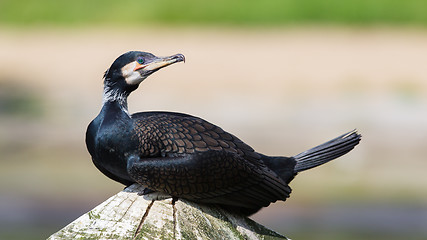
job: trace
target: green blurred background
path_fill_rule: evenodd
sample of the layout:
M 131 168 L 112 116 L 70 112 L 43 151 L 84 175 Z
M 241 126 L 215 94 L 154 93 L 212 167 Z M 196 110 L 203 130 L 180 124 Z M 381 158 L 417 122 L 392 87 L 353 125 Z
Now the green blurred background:
M 129 111 L 160 110 L 186 112 L 206 119 L 235 134 L 259 151 L 271 155 L 293 155 L 357 127 L 364 137 L 361 144 L 351 153 L 330 164 L 300 174 L 291 184 L 294 190 L 289 201 L 274 204 L 253 216 L 255 220 L 293 239 L 427 239 L 427 67 L 427 2 L 419 0 L 340 1 L 336 0 L 199 1 L 193 0 L 127 1 L 53 1 L 14 1 L 0 0 L 0 239 L 38 239 L 47 237 L 123 188 L 105 177 L 95 169 L 85 148 L 84 137 L 86 126 L 100 110 L 102 97 L 102 74 L 117 56 L 129 50 L 143 50 L 159 55 L 182 53 L 187 57 L 187 63 L 172 66 L 153 75 L 129 98 Z

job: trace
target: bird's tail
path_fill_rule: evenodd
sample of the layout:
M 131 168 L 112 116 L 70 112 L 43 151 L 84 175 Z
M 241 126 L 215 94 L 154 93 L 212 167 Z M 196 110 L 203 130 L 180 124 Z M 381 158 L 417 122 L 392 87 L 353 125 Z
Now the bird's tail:
M 358 134 L 356 130 L 347 133 L 340 136 L 320 145 L 298 154 L 293 157 L 296 161 L 294 172 L 297 173 L 323 164 L 341 156 L 347 153 L 353 149 L 359 142 L 361 138 L 361 134 Z

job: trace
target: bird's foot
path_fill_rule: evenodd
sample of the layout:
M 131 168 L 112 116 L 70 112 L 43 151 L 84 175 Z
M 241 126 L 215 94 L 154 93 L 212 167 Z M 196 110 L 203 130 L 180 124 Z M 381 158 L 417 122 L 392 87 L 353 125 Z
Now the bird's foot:
M 152 193 L 156 192 L 155 191 L 148 188 L 144 188 L 142 192 L 138 192 L 139 197 L 140 196 L 145 195 Z
M 130 183 L 132 184 L 127 184 L 123 189 L 123 191 L 125 191 L 133 185 L 135 183 Z
M 143 196 L 144 199 L 149 200 L 164 200 L 170 198 L 171 198 L 171 196 L 165 193 L 161 192 L 157 192 L 147 188 L 146 187 L 143 191 L 143 192 L 138 193 L 138 195 Z

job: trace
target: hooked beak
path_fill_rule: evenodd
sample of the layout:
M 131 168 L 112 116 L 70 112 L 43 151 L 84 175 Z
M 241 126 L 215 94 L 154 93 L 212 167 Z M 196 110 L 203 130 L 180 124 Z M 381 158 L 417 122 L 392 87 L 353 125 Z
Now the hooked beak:
M 145 64 L 141 64 L 137 63 L 136 68 L 135 66 L 134 71 L 141 70 L 139 69 L 144 69 L 144 71 L 155 71 L 172 64 L 178 62 L 185 62 L 185 58 L 183 54 L 177 54 L 167 57 L 160 57 L 151 62 Z

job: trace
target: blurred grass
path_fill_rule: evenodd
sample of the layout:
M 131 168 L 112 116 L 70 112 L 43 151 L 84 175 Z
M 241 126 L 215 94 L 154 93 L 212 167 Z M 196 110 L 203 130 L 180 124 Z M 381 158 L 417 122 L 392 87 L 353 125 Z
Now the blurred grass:
M 0 79 L 0 116 L 12 116 L 16 117 L 18 116 L 32 119 L 41 117 L 44 113 L 41 101 L 41 97 L 35 93 L 18 85 L 13 83 L 19 81 Z
M 337 0 L 327 0 L 323 1 L 309 0 L 302 1 L 294 0 L 269 0 L 265 1 L 247 0 L 228 1 L 224 0 L 213 1 L 187 0 L 179 1 L 169 0 L 147 1 L 128 0 L 120 1 L 104 0 L 85 1 L 81 0 L 69 1 L 59 0 L 23 1 L 1 0 L 0 5 L 0 23 L 4 25 L 20 26 L 47 25 L 71 26 L 111 24 L 135 26 L 151 24 L 180 24 L 201 25 L 205 24 L 234 25 L 268 25 L 324 23 L 329 24 L 371 25 L 382 24 L 390 25 L 405 24 L 427 26 L 427 1 L 421 0 L 408 0 L 404 1 L 392 0 L 351 0 L 347 1 Z

